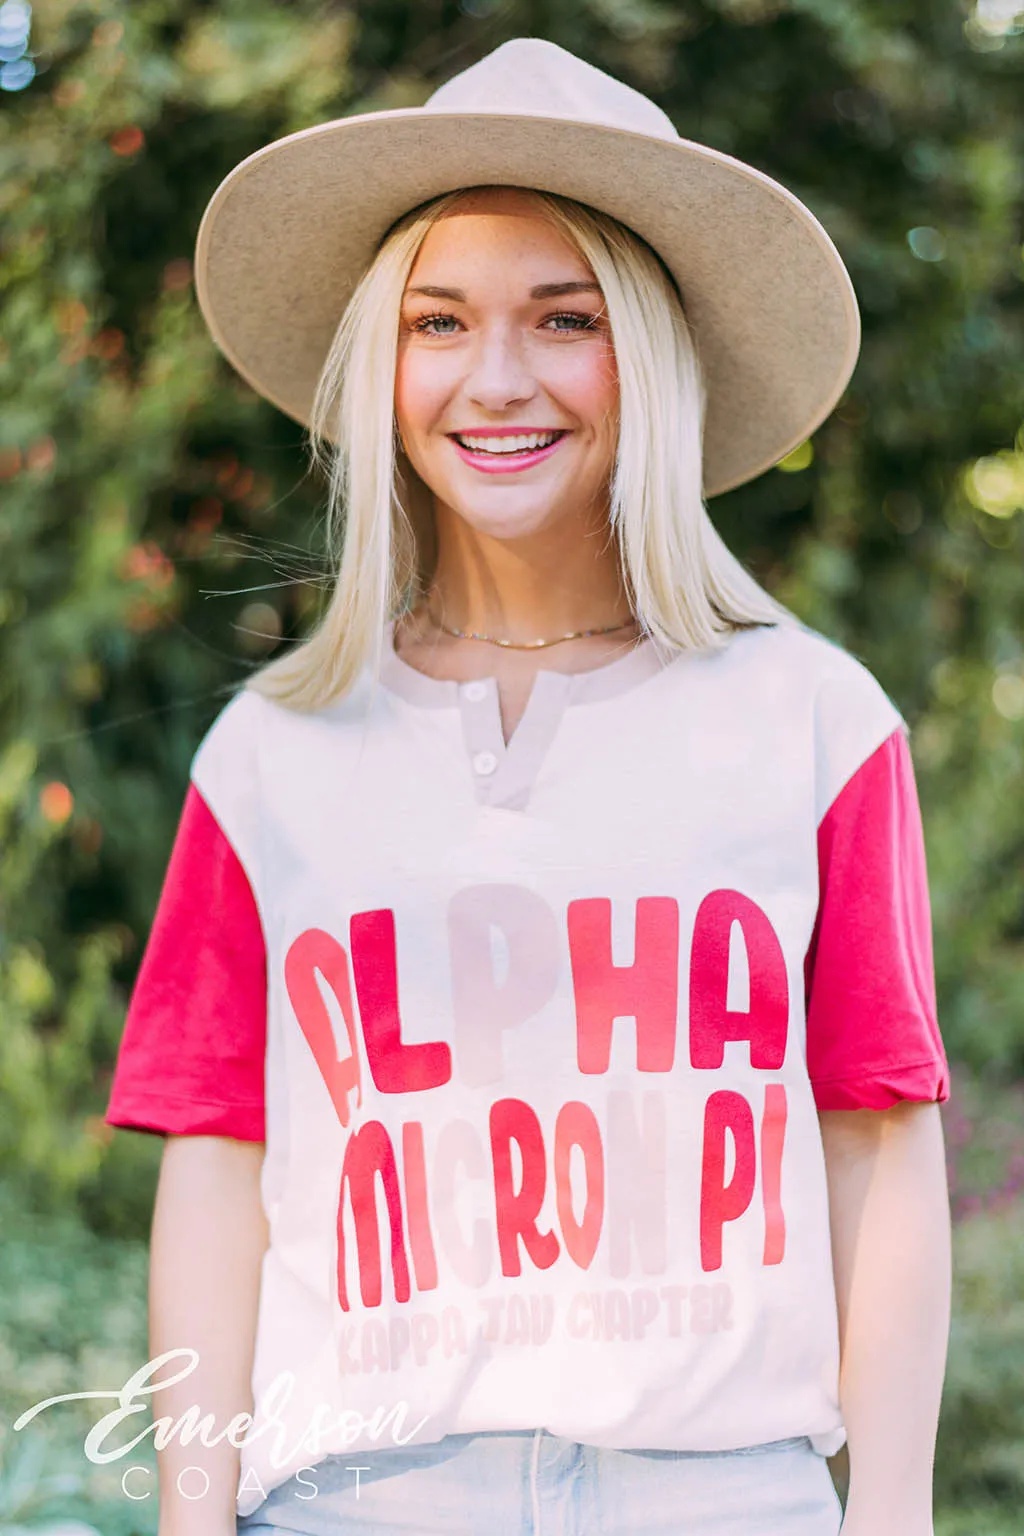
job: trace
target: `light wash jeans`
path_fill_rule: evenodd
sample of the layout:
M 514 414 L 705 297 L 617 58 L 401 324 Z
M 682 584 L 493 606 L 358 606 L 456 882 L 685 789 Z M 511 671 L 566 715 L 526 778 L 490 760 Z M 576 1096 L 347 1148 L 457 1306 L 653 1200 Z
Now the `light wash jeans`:
M 738 1450 L 713 1453 L 609 1449 L 580 1444 L 539 1429 L 453 1434 L 436 1443 L 330 1456 L 273 1489 L 259 1508 L 237 1521 L 238 1536 L 543 1536 L 838 1536 L 842 1511 L 826 1462 L 803 1436 Z

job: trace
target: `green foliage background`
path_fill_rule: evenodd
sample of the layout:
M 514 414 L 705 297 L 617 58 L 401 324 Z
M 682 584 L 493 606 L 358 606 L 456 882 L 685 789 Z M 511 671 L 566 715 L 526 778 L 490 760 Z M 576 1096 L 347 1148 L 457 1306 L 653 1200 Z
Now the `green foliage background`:
M 0 93 L 0 1105 L 0 1175 L 46 1221 L 71 1220 L 127 1256 L 146 1237 L 160 1138 L 110 1132 L 101 1121 L 127 997 L 152 917 L 195 745 L 238 679 L 311 620 L 324 587 L 318 547 L 322 494 L 305 470 L 300 429 L 254 395 L 216 354 L 193 301 L 190 258 L 199 217 L 216 184 L 241 157 L 281 134 L 345 113 L 420 103 L 435 85 L 512 35 L 547 36 L 655 97 L 685 134 L 745 159 L 787 184 L 823 219 L 850 266 L 865 318 L 863 354 L 845 400 L 801 455 L 711 506 L 724 537 L 783 601 L 865 660 L 909 719 L 926 826 L 943 1031 L 957 1076 L 946 1119 L 958 1244 L 958 1313 L 938 1475 L 945 1531 L 1004 1532 L 1024 1493 L 1021 1187 L 1020 1080 L 1024 1078 L 1024 561 L 1024 231 L 1022 227 L 1024 11 L 1003 0 L 387 0 L 345 5 L 325 0 L 41 0 L 31 15 L 36 78 L 20 93 Z M 77 1358 L 76 1334 L 56 1328 L 56 1357 Z

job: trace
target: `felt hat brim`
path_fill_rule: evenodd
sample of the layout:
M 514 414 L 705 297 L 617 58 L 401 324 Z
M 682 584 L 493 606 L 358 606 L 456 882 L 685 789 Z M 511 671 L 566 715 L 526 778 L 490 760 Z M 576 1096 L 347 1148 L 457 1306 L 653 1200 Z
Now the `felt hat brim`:
M 390 226 L 409 209 L 446 192 L 469 186 L 507 185 L 559 193 L 612 215 L 652 245 L 676 279 L 697 341 L 707 392 L 704 456 L 704 494 L 718 495 L 764 472 L 812 434 L 841 397 L 855 365 L 860 341 L 859 312 L 850 278 L 828 233 L 798 198 L 763 173 L 708 146 L 567 118 L 485 112 L 442 112 L 413 108 L 344 118 L 299 131 L 264 147 L 237 165 L 215 191 L 196 238 L 195 279 L 199 304 L 217 346 L 247 382 L 291 418 L 306 425 L 318 377 L 347 300 Z

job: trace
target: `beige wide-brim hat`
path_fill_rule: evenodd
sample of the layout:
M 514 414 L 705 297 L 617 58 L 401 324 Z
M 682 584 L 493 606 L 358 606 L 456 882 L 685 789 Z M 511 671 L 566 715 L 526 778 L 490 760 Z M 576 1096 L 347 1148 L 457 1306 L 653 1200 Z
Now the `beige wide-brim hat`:
M 646 97 L 549 42 L 527 38 L 510 41 L 446 83 L 420 108 L 384 111 L 333 120 L 283 137 L 244 159 L 222 182 L 206 207 L 197 238 L 195 278 L 200 307 L 218 347 L 251 387 L 297 421 L 307 426 L 317 380 L 348 298 L 391 225 L 411 208 L 444 193 L 471 186 L 510 185 L 564 195 L 615 217 L 655 248 L 678 284 L 697 343 L 708 395 L 703 458 L 705 495 L 721 494 L 773 466 L 816 429 L 839 400 L 855 365 L 860 339 L 859 313 L 849 274 L 823 226 L 793 194 L 761 172 L 712 148 L 680 138 L 668 117 Z

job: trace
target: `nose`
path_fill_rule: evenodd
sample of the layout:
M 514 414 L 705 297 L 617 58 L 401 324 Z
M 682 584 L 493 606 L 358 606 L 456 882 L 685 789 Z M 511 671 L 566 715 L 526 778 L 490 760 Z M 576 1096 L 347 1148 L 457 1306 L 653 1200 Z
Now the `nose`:
M 497 413 L 529 400 L 537 393 L 537 385 L 518 340 L 517 332 L 503 327 L 480 334 L 470 370 L 464 382 L 466 397 L 486 411 Z

